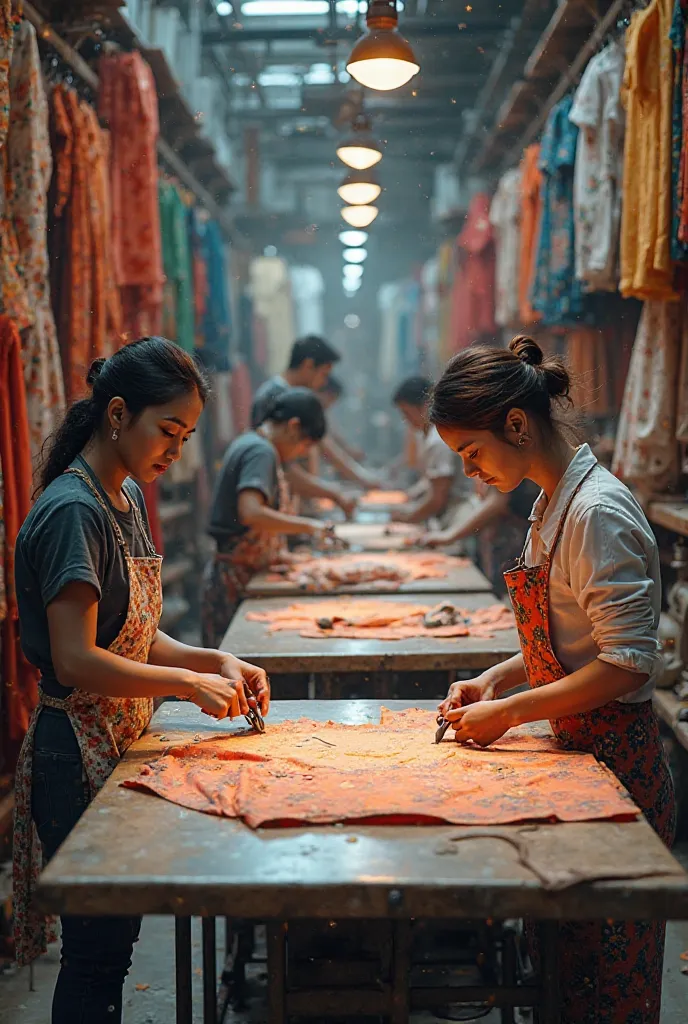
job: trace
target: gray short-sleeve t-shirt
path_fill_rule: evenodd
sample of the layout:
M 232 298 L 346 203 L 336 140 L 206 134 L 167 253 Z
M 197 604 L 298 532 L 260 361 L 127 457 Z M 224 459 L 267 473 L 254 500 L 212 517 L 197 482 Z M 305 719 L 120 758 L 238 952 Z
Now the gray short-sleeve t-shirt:
M 276 397 L 291 388 L 285 378 L 280 375 L 276 375 L 261 384 L 254 395 L 251 412 L 251 426 L 253 430 L 257 429 L 264 421 Z
M 268 504 L 275 509 L 279 509 L 278 457 L 274 446 L 258 433 L 252 431 L 239 436 L 228 448 L 215 486 L 208 533 L 215 539 L 220 550 L 227 552 L 249 531 L 239 520 L 238 502 L 241 491 L 256 490 L 263 494 Z
M 43 689 L 51 696 L 64 697 L 71 691 L 59 683 L 52 662 L 46 608 L 70 582 L 85 582 L 91 584 L 98 595 L 97 646 L 106 649 L 114 642 L 126 619 L 129 601 L 129 579 L 125 558 L 108 517 L 86 484 L 74 474 L 64 474 L 51 483 L 33 506 L 19 533 L 15 553 L 15 577 L 22 647 L 26 657 L 41 672 Z M 133 511 L 123 513 L 111 507 L 133 557 L 143 557 L 149 554 L 146 538 L 140 535 Z M 138 503 L 146 530 L 149 530 L 143 493 L 132 480 L 125 483 L 128 495 Z M 79 457 L 73 465 L 90 476 L 107 503 L 108 499 L 88 464 Z

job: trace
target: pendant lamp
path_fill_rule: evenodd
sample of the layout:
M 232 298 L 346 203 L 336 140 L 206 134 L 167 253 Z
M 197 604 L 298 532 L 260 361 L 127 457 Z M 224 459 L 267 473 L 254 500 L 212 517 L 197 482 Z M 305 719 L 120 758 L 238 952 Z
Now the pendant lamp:
M 355 228 L 366 228 L 375 220 L 379 212 L 376 206 L 369 205 L 361 205 L 357 206 L 350 206 L 344 207 L 341 211 L 342 218 L 351 226 Z
M 341 161 L 348 166 L 358 170 L 365 170 L 377 164 L 382 158 L 382 149 L 380 143 L 372 136 L 370 119 L 365 114 L 360 114 L 353 120 L 351 133 L 340 142 L 337 149 L 337 154 Z
M 352 205 L 368 205 L 374 202 L 380 195 L 381 189 L 376 177 L 370 170 L 353 170 L 345 176 L 338 189 L 338 194 L 345 203 Z
M 339 241 L 348 248 L 357 248 L 365 245 L 368 238 L 367 232 L 356 230 L 344 230 L 339 235 Z
M 366 20 L 368 30 L 354 46 L 346 66 L 351 77 L 366 87 L 380 91 L 392 91 L 406 84 L 420 69 L 411 46 L 397 31 L 398 18 L 395 0 L 370 0 Z

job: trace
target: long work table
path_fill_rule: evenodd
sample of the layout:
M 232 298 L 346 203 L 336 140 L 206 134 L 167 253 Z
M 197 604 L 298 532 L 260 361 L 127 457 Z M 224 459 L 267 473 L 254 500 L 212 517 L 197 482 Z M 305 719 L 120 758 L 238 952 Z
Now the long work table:
M 177 1024 L 192 1024 L 191 917 L 203 917 L 204 1023 L 215 1022 L 215 918 L 224 916 L 268 923 L 268 1024 L 285 1024 L 293 1014 L 325 1019 L 354 1005 L 360 1014 L 386 1015 L 393 1024 L 406 1024 L 411 1010 L 464 999 L 488 1000 L 497 1006 L 537 1006 L 541 1024 L 554 1024 L 558 1019 L 556 948 L 557 921 L 569 919 L 688 919 L 688 879 L 644 819 L 622 823 L 598 822 L 541 826 L 551 847 L 552 863 L 575 869 L 590 851 L 605 849 L 619 875 L 604 881 L 585 881 L 559 889 L 547 888 L 507 840 L 520 826 L 475 829 L 445 826 L 376 827 L 361 825 L 250 830 L 239 820 L 206 815 L 118 785 L 170 745 L 225 735 L 246 723 L 210 723 L 194 706 L 168 701 L 157 712 L 149 730 L 129 751 L 42 875 L 38 895 L 40 908 L 53 914 L 160 914 L 176 916 Z M 543 935 L 541 975 L 536 982 L 517 985 L 511 955 L 504 960 L 506 984 L 474 987 L 458 997 L 456 988 L 433 990 L 410 980 L 414 921 L 502 921 L 526 916 L 539 922 Z M 391 930 L 391 957 L 387 978 L 352 992 L 293 990 L 287 971 L 289 925 L 305 920 L 378 922 Z M 373 701 L 275 702 L 266 723 L 308 718 L 356 725 L 379 721 L 380 703 Z M 630 877 L 639 859 L 656 867 L 655 877 Z M 402 702 L 391 702 L 392 711 L 410 706 Z

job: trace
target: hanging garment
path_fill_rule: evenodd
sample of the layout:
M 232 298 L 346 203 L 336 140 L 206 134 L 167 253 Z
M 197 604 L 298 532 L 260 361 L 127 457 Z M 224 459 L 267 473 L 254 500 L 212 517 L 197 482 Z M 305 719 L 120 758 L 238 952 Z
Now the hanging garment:
M 686 315 L 684 298 L 681 337 L 681 346 L 680 365 L 677 394 L 676 427 L 676 439 L 682 444 L 688 444 L 688 315 Z
M 291 348 L 295 339 L 294 313 L 288 266 L 278 257 L 260 257 L 252 260 L 250 267 L 250 288 L 254 306 L 254 313 L 257 318 L 256 327 L 262 321 L 265 327 L 267 347 L 266 360 L 262 365 L 269 377 L 283 372 L 288 364 Z
M 561 999 L 560 1024 L 616 1024 L 620 1021 L 642 1020 L 644 1024 L 659 1024 L 665 923 L 661 922 L 566 922 L 560 924 L 558 963 Z M 556 737 L 565 748 L 590 754 L 616 775 L 662 840 L 670 847 L 674 837 L 676 816 L 673 786 L 652 702 L 648 699 L 633 704 L 616 700 L 593 710 L 550 722 Z M 564 506 L 543 564 L 529 564 L 525 547 L 519 567 L 504 576 L 515 613 L 526 674 L 530 688 L 545 686 L 568 675 L 555 653 L 550 614 L 550 580 L 556 552 L 562 545 L 564 529 L 573 504 L 588 475 L 595 471 L 593 466 L 582 475 Z M 531 956 L 538 967 L 540 952 L 536 936 L 527 928 Z M 623 565 L 628 550 L 619 544 L 618 557 Z M 616 566 L 614 555 L 605 553 Z
M 230 349 L 232 325 L 230 301 L 227 286 L 227 268 L 225 254 L 225 247 L 220 227 L 215 221 L 209 220 L 204 226 L 202 243 L 208 278 L 208 293 L 203 323 L 202 344 L 197 353 L 207 369 L 217 372 L 227 372 L 230 368 Z
M 626 124 L 621 232 L 621 271 L 620 290 L 625 297 L 634 296 L 641 299 L 664 300 L 675 299 L 670 248 L 671 227 L 672 101 L 673 82 L 671 30 L 673 0 L 652 0 L 648 7 L 634 14 L 626 36 L 626 59 L 622 97 L 626 110 Z
M 572 329 L 566 333 L 566 360 L 572 375 L 571 399 L 577 411 L 588 417 L 602 417 L 612 414 L 610 395 L 610 383 L 613 376 L 612 367 L 608 361 L 608 353 L 607 340 L 603 331 L 591 328 L 582 327 Z
M 9 126 L 10 101 L 9 86 L 9 76 L 11 57 L 11 48 L 13 44 L 12 31 L 12 0 L 0 0 L 0 150 L 4 146 Z
M 535 271 L 535 263 L 540 226 L 542 202 L 541 192 L 542 186 L 542 176 L 539 165 L 540 155 L 540 144 L 534 144 L 526 148 L 521 163 L 521 236 L 519 282 L 519 301 L 521 322 L 524 327 L 532 324 L 540 319 L 540 315 L 532 307 L 530 297 Z
M 40 691 L 40 705 L 58 708 L 67 714 L 79 743 L 91 798 L 102 788 L 128 747 L 139 738 L 149 724 L 153 711 L 153 700 L 148 698 L 113 698 L 75 689 L 65 698 L 51 697 Z M 42 864 L 42 853 L 31 811 L 33 737 L 41 706 L 32 715 L 17 768 L 15 789 L 14 862 L 14 911 L 15 941 L 17 960 L 22 965 L 30 963 L 46 950 L 46 919 L 30 906 Z M 125 558 L 129 580 L 129 600 L 126 619 L 118 635 L 108 649 L 113 654 L 141 664 L 146 664 L 156 634 L 162 610 L 161 559 L 151 547 L 135 496 L 129 498 L 140 534 L 146 541 L 148 552 L 145 557 L 132 557 L 121 529 L 112 512 L 87 474 L 79 469 L 70 469 L 94 494 Z
M 208 273 L 202 241 L 202 233 L 203 225 L 202 212 L 193 206 L 188 212 L 188 221 L 187 225 L 192 265 L 192 290 L 194 310 L 194 348 L 201 348 L 203 344 L 203 326 L 206 313 L 209 294 Z
M 85 108 L 74 91 L 60 85 L 53 90 L 51 124 L 52 146 L 56 167 L 51 185 L 50 200 L 51 216 L 49 226 L 51 269 L 51 294 L 61 354 L 66 398 L 70 403 L 84 396 L 92 346 L 93 276 L 93 258 L 90 201 L 88 184 L 89 164 L 89 122 Z
M 187 209 L 177 187 L 173 184 L 162 179 L 159 183 L 159 197 L 162 253 L 165 278 L 163 307 L 164 311 L 162 329 L 164 336 L 176 341 L 186 352 L 193 353 L 195 345 L 195 315 L 193 291 L 193 278 Z
M 675 487 L 678 479 L 678 450 L 676 440 L 677 381 L 679 377 L 682 316 L 681 304 L 649 301 L 644 306 L 632 354 L 618 427 L 612 470 L 620 479 L 647 495 Z
M 579 129 L 575 160 L 574 183 L 575 261 L 576 276 L 589 291 L 616 291 L 618 282 L 619 235 L 620 229 L 625 117 L 621 101 L 621 88 L 625 60 L 622 44 L 615 40 L 589 62 L 576 93 L 569 118 Z
M 38 673 L 25 659 L 20 647 L 18 614 L 14 578 L 14 548 L 19 530 L 30 508 L 32 481 L 31 453 L 20 338 L 15 325 L 6 317 L 0 315 L 0 474 L 2 478 L 2 497 L 3 543 L 0 552 L 0 574 L 4 596 L 4 613 L 0 627 L 2 654 L 1 673 L 3 695 L 1 703 L 3 709 L 0 746 L 9 764 L 13 765 L 29 723 L 29 718 L 37 702 Z
M 293 266 L 290 271 L 292 292 L 294 303 L 296 334 L 299 338 L 312 334 L 322 336 L 324 332 L 324 312 L 323 305 L 324 285 L 323 276 L 318 268 L 311 266 Z
M 50 298 L 47 240 L 47 193 L 52 171 L 52 158 L 49 141 L 47 101 L 43 84 L 35 29 L 28 21 L 21 21 L 15 31 L 10 76 L 11 106 L 6 148 L 9 187 L 4 204 L 7 219 L 0 230 L 11 232 L 18 262 L 16 268 L 21 278 L 23 292 L 30 311 L 30 321 L 22 333 L 22 349 L 31 446 L 33 457 L 38 454 L 47 436 L 55 431 L 64 411 L 64 384 L 56 330 Z
M 235 363 L 230 380 L 230 398 L 235 434 L 242 433 L 249 429 L 251 420 L 252 390 L 251 381 L 248 367 L 245 362 L 239 360 Z
M 99 63 L 100 86 L 98 112 L 111 132 L 111 185 L 115 278 L 121 290 L 125 328 L 133 337 L 160 332 L 163 274 L 158 186 L 157 145 L 159 130 L 157 92 L 151 69 L 138 51 L 102 56 Z
M 461 351 L 484 334 L 494 334 L 495 328 L 494 310 L 495 298 L 495 257 L 494 238 L 489 215 L 490 208 L 489 197 L 484 193 L 478 193 L 471 202 L 464 227 L 457 240 L 458 262 L 452 297 L 451 325 L 453 352 Z
M 551 325 L 567 325 L 577 323 L 583 313 L 583 295 L 580 281 L 575 278 L 575 235 L 573 205 L 573 180 L 578 130 L 569 117 L 573 100 L 569 95 L 555 105 L 549 116 L 543 135 L 540 151 L 539 164 L 542 175 L 542 208 L 531 300 L 533 308 L 540 314 L 544 323 Z
M 490 208 L 490 221 L 494 230 L 496 254 L 496 287 L 495 320 L 498 325 L 504 327 L 516 327 L 520 321 L 519 286 L 519 266 L 521 242 L 521 204 L 522 172 L 519 167 L 506 172 L 500 180 Z
M 672 214 L 671 253 L 672 259 L 679 261 L 688 260 L 688 162 L 686 158 L 685 133 L 688 128 L 688 49 L 686 45 L 686 34 L 688 26 L 688 12 L 684 0 L 675 0 L 671 32 L 671 38 L 673 53 L 672 145 Z

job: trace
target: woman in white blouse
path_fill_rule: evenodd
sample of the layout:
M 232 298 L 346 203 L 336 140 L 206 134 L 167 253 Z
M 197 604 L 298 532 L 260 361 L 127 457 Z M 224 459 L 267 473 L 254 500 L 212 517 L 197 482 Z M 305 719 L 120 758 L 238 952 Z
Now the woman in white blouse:
M 569 374 L 560 359 L 547 358 L 533 339 L 517 337 L 506 350 L 473 346 L 450 361 L 432 396 L 429 415 L 447 446 L 461 456 L 466 474 L 508 493 L 528 478 L 542 489 L 531 516 L 531 528 L 518 567 L 504 573 L 521 640 L 521 653 L 470 682 L 453 684 L 439 710 L 452 723 L 458 741 L 489 745 L 515 725 L 547 719 L 564 747 L 592 753 L 616 774 L 662 839 L 669 845 L 676 829 L 673 787 L 650 698 L 661 660 L 657 635 L 661 596 L 659 558 L 656 543 L 644 514 L 628 489 L 598 463 L 587 444 L 577 448 L 569 443 L 557 424 L 556 411 L 569 396 Z M 561 1024 L 617 1024 L 621 1021 L 659 1022 L 665 923 L 649 922 L 566 922 L 560 927 Z M 527 681 L 531 689 L 496 700 Z

